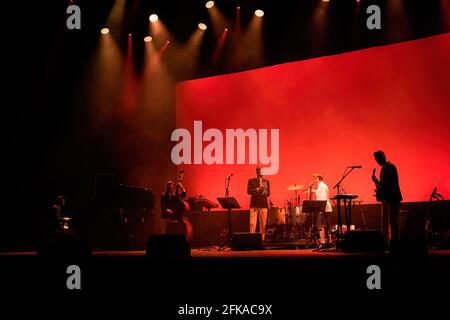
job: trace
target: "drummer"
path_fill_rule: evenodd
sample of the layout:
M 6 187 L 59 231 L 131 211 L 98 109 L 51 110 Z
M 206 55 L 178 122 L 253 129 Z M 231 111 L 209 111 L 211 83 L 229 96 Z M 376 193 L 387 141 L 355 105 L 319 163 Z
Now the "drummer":
M 324 213 L 319 213 L 317 220 L 317 226 L 319 230 L 320 240 L 320 244 L 323 245 L 327 243 L 326 238 L 326 234 L 330 233 L 324 231 L 328 231 L 331 223 L 331 215 L 332 209 L 329 195 L 329 191 L 328 187 L 323 180 L 323 175 L 319 173 L 314 173 L 312 179 L 313 184 L 316 185 L 316 189 L 314 190 L 316 194 L 316 200 L 327 200 L 326 208 Z

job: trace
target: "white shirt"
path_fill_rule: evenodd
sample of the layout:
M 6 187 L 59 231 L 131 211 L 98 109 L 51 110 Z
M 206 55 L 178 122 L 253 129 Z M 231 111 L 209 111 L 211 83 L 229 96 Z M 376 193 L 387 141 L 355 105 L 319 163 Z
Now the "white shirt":
M 332 209 L 331 204 L 329 200 L 329 190 L 327 185 L 322 181 L 321 180 L 318 184 L 318 186 L 316 192 L 316 200 L 326 200 L 327 202 L 325 212 L 332 212 Z

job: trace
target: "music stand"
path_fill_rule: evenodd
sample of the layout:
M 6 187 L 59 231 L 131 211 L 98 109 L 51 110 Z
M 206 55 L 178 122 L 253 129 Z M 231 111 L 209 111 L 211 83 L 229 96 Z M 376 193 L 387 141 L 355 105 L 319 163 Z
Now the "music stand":
M 238 202 L 237 201 L 234 197 L 226 197 L 222 198 L 218 197 L 217 199 L 223 209 L 227 209 L 228 211 L 228 236 L 227 243 L 223 246 L 231 246 L 232 230 L 231 213 L 232 209 L 241 208 Z
M 315 227 L 316 229 L 316 222 L 317 214 L 325 211 L 327 203 L 327 201 L 325 200 L 303 200 L 302 207 L 302 212 L 305 213 L 311 213 L 312 215 L 312 224 L 311 229 L 312 227 L 311 233 L 312 231 L 313 241 L 314 245 L 317 245 L 316 232 Z
M 196 203 L 202 210 L 202 208 L 206 208 L 207 232 L 207 251 L 208 249 L 209 251 L 212 246 L 211 242 L 210 227 L 210 220 L 211 208 L 217 208 L 219 205 L 201 196 L 197 198 L 196 199 Z

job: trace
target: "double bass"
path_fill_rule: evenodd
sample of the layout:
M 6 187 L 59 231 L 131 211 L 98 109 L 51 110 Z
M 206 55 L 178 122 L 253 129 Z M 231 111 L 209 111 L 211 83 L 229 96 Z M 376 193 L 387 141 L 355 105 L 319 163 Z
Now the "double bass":
M 193 234 L 193 228 L 191 223 L 186 215 L 190 210 L 190 206 L 188 202 L 179 194 L 180 189 L 180 185 L 184 177 L 184 172 L 181 168 L 177 180 L 177 184 L 175 194 L 171 199 L 168 207 L 172 210 L 172 214 L 174 219 L 177 224 L 169 223 L 167 226 L 167 233 L 171 233 L 184 234 L 189 242 L 191 241 Z

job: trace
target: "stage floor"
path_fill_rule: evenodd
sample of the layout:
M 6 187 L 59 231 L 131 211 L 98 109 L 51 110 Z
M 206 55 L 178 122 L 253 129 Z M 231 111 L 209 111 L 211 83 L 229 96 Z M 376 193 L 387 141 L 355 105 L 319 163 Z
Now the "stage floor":
M 311 249 L 275 249 L 247 251 L 226 251 L 193 249 L 189 258 L 149 258 L 144 251 L 94 251 L 88 258 L 49 259 L 38 255 L 34 252 L 20 252 L 0 253 L 0 295 L 42 295 L 144 295 L 185 298 L 242 297 L 275 297 L 280 295 L 311 296 L 319 296 L 339 293 L 345 295 L 437 295 L 450 294 L 450 250 L 434 250 L 425 255 L 410 253 L 397 256 L 387 252 L 375 253 L 316 252 Z M 77 264 L 82 271 L 82 291 L 71 291 L 66 288 L 67 266 Z M 381 273 L 381 290 L 371 290 L 367 288 L 368 266 L 378 266 Z
M 234 251 L 228 248 L 222 250 L 218 247 L 214 247 L 201 249 L 191 249 L 191 255 L 189 259 L 204 258 L 220 259 L 235 258 L 249 258 L 270 259 L 277 258 L 281 259 L 285 258 L 294 259 L 316 259 L 343 258 L 376 258 L 381 259 L 395 256 L 386 251 L 381 253 L 349 252 L 338 251 L 334 249 L 319 251 L 312 249 L 289 249 L 277 248 L 275 245 L 263 250 L 254 250 Z M 100 250 L 92 252 L 91 257 L 145 257 L 147 253 L 143 250 L 128 251 L 124 250 Z M 0 257 L 29 256 L 37 256 L 37 251 L 18 251 L 14 252 L 0 252 Z M 447 257 L 450 259 L 450 250 L 430 250 L 428 253 L 428 259 Z

